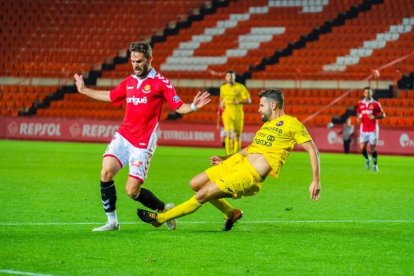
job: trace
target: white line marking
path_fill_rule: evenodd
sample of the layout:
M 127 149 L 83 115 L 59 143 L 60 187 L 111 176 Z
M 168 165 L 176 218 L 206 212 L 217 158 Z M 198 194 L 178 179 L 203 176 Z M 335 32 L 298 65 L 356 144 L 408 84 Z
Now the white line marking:
M 242 223 L 245 224 L 298 224 L 308 223 L 310 224 L 327 223 L 362 223 L 360 224 L 369 223 L 414 223 L 414 220 L 406 219 L 396 219 L 394 220 L 271 220 L 255 221 L 251 221 L 243 220 Z M 5 222 L 0 224 L 0 226 L 43 226 L 54 225 L 58 226 L 79 225 L 98 225 L 103 223 L 101 222 L 8 222 L 10 223 Z M 202 221 L 183 222 L 179 221 L 180 224 L 203 224 L 220 223 L 222 222 Z M 142 224 L 142 222 L 138 221 L 136 222 L 120 222 L 120 224 L 129 225 L 138 224 Z
M 0 273 L 10 274 L 17 275 L 22 275 L 39 276 L 53 276 L 50 274 L 43 274 L 28 272 L 19 271 L 11 270 L 0 270 Z

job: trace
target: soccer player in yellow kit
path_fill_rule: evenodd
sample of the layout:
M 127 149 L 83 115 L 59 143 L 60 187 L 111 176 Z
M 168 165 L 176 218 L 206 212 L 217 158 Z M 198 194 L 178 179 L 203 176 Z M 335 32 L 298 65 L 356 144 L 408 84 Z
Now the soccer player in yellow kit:
M 243 130 L 244 116 L 243 105 L 251 103 L 250 93 L 244 85 L 235 81 L 236 75 L 234 71 L 230 70 L 226 72 L 225 79 L 226 83 L 220 87 L 220 108 L 224 109 L 222 115 L 222 119 L 224 127 L 225 137 L 225 144 L 226 154 L 230 154 L 238 152 L 241 147 L 241 134 Z
M 234 223 L 242 217 L 242 211 L 233 207 L 223 198 L 239 198 L 256 194 L 260 189 L 265 178 L 269 175 L 274 176 L 278 175 L 289 154 L 293 149 L 295 144 L 299 144 L 308 152 L 312 169 L 312 181 L 309 188 L 311 200 L 318 200 L 320 195 L 320 168 L 319 153 L 311 137 L 303 124 L 295 118 L 284 113 L 284 99 L 282 91 L 274 89 L 259 92 L 260 101 L 259 108 L 264 124 L 257 132 L 251 144 L 246 148 L 235 154 L 223 157 L 215 156 L 211 157 L 212 167 L 192 178 L 190 185 L 195 192 L 193 197 L 165 213 L 156 213 L 140 209 L 136 210 L 138 215 L 143 221 L 158 227 L 169 220 L 187 215 L 196 211 L 207 201 L 224 213 L 226 219 L 223 231 L 230 231 Z

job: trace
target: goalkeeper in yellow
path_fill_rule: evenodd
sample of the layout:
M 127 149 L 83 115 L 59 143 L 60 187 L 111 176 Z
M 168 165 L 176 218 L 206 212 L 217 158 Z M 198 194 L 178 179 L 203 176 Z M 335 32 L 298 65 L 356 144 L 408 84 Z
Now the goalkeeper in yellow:
M 251 98 L 249 92 L 244 85 L 237 82 L 235 82 L 236 75 L 234 71 L 230 70 L 226 72 L 225 79 L 226 83 L 220 87 L 220 108 L 224 110 L 222 114 L 222 119 L 225 135 L 225 146 L 226 154 L 230 154 L 238 152 L 241 147 L 241 134 L 243 130 L 244 118 L 243 104 L 251 104 Z
M 284 113 L 284 99 L 282 91 L 275 89 L 261 91 L 259 95 L 260 99 L 259 108 L 264 124 L 257 132 L 251 144 L 246 148 L 237 153 L 223 157 L 215 156 L 211 157 L 212 167 L 192 178 L 189 185 L 195 191 L 195 195 L 183 203 L 163 213 L 157 213 L 139 209 L 137 213 L 140 219 L 157 227 L 172 219 L 181 217 L 192 213 L 199 209 L 204 203 L 209 202 L 223 213 L 225 217 L 224 231 L 230 231 L 233 226 L 243 215 L 242 211 L 233 207 L 225 198 L 239 198 L 256 194 L 261 189 L 262 183 L 268 175 L 277 176 L 290 153 L 296 144 L 300 144 L 309 154 L 312 171 L 312 180 L 309 187 L 310 199 L 315 200 L 319 199 L 321 187 L 320 182 L 320 168 L 319 153 L 311 137 L 303 124 L 295 118 Z

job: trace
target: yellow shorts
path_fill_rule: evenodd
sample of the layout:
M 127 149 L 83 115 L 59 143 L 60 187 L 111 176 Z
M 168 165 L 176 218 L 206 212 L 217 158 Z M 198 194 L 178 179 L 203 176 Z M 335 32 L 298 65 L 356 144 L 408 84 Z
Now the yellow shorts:
M 225 132 L 226 131 L 234 130 L 236 133 L 240 133 L 243 131 L 244 117 L 244 113 L 242 112 L 229 112 L 231 111 L 226 112 L 226 110 L 225 110 L 222 115 L 222 119 Z
M 220 164 L 209 168 L 205 171 L 210 180 L 216 184 L 223 192 L 230 194 L 232 198 L 240 198 L 244 196 L 251 196 L 257 193 L 261 189 L 262 183 L 262 179 L 252 165 L 248 162 L 247 158 L 239 154 L 234 154 L 234 155 Z

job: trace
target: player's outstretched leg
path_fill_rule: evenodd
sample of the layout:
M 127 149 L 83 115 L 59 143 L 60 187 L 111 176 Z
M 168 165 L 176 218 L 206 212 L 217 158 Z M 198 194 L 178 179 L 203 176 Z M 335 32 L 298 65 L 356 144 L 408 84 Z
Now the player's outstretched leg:
M 153 193 L 149 190 L 142 187 L 138 195 L 134 198 L 137 202 L 138 201 L 144 205 L 145 207 L 149 208 L 158 212 L 164 212 L 169 210 L 175 207 L 174 203 L 170 203 L 166 204 L 161 200 Z M 175 230 L 176 228 L 176 220 L 174 219 L 172 220 L 166 221 L 166 225 L 169 231 L 170 230 Z
M 181 217 L 190 214 L 194 212 L 202 206 L 202 204 L 198 202 L 194 195 L 193 197 L 179 205 L 165 212 L 161 213 L 157 213 L 144 210 L 140 209 L 137 210 L 137 214 L 140 219 L 145 222 L 151 224 L 156 227 L 158 227 L 167 221 Z

